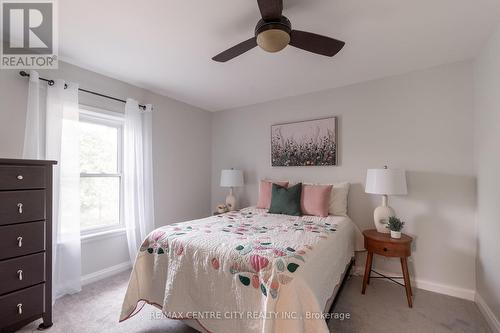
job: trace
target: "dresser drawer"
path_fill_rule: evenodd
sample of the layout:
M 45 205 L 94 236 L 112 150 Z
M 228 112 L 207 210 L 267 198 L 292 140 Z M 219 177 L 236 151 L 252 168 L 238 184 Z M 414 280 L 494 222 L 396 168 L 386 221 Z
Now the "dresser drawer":
M 45 190 L 32 190 L 30 191 L 10 191 L 0 192 L 0 225 L 34 221 L 39 220 L 45 220 Z
M 40 284 L 35 286 L 15 292 L 0 297 L 0 326 L 3 327 L 9 326 L 26 319 L 43 314 L 44 288 L 44 284 Z
M 43 253 L 36 254 L 0 261 L 0 282 L 0 295 L 44 282 L 45 278 L 45 254 Z
M 45 250 L 45 221 L 40 221 L 38 222 L 27 223 L 5 226 L 0 226 L 0 260 L 40 252 Z
M 45 178 L 45 167 L 41 166 L 0 166 L 0 190 L 34 189 L 42 189 L 46 187 Z

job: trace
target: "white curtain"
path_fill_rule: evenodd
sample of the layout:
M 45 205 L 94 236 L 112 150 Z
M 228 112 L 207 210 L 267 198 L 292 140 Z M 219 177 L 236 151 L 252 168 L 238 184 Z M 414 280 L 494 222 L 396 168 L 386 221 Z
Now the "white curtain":
M 79 134 L 78 85 L 73 83 L 67 83 L 67 89 L 63 80 L 56 80 L 54 85 L 47 87 L 45 108 L 41 107 L 38 102 L 40 92 L 37 81 L 30 80 L 24 149 L 23 158 L 42 158 L 59 162 L 54 169 L 53 192 L 53 299 L 81 291 L 81 261 L 79 179 Z M 41 123 L 40 119 L 45 119 L 45 129 Z
M 129 252 L 131 261 L 135 260 L 138 250 L 142 241 L 154 228 L 153 168 L 152 167 L 152 118 L 151 105 L 148 105 L 145 111 L 141 111 L 138 102 L 132 99 L 127 99 L 125 110 L 124 144 L 124 217 L 126 226 Z
M 23 158 L 28 159 L 38 159 L 43 158 L 42 145 L 44 141 L 41 140 L 41 130 L 40 126 L 41 122 L 40 105 L 40 89 L 39 76 L 38 72 L 31 70 L 29 82 L 27 107 L 25 133 L 23 152 Z

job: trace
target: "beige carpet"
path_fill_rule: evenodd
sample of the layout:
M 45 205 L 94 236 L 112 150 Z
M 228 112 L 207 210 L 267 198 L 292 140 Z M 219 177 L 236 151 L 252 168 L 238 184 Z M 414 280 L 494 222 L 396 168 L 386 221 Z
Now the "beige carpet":
M 374 280 L 368 288 L 365 296 L 360 294 L 361 282 L 360 277 L 352 277 L 348 281 L 338 301 L 335 312 L 349 314 L 351 319 L 331 320 L 329 324 L 330 332 L 375 333 L 389 332 L 442 333 L 456 332 L 473 333 L 490 332 L 476 305 L 472 302 L 415 289 L 414 309 L 408 309 L 403 288 L 389 282 Z M 122 323 L 118 323 L 121 303 L 129 273 L 127 272 L 105 280 L 86 286 L 82 292 L 77 295 L 67 296 L 57 301 L 54 310 L 54 326 L 45 332 L 52 333 L 101 333 L 105 332 L 136 333 L 196 333 L 181 322 L 165 319 L 156 319 L 157 309 L 147 306 L 136 316 Z M 36 332 L 37 323 L 24 327 L 20 332 Z
M 354 333 L 360 332 L 381 333 L 394 332 L 417 333 L 448 333 L 452 332 L 469 333 L 482 333 L 491 332 L 487 323 L 475 303 L 460 299 L 413 288 L 415 296 L 412 309 L 408 308 L 404 288 L 385 280 L 373 279 L 367 288 L 365 296 L 361 294 L 362 277 L 353 277 L 348 282 L 337 304 L 335 312 L 352 314 L 350 320 L 330 322 L 330 332 L 343 332 Z

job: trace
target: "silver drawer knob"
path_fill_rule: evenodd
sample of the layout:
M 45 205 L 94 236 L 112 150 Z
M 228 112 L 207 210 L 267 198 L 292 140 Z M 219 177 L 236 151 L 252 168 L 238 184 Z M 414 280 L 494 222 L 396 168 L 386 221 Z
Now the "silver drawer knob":
M 23 279 L 23 272 L 22 270 L 18 270 L 17 272 L 18 278 L 21 282 Z
M 22 309 L 23 305 L 21 304 L 17 304 L 18 314 L 21 315 L 22 315 L 23 311 Z
M 18 247 L 22 247 L 22 243 L 23 239 L 20 235 L 17 239 L 18 243 Z
M 23 212 L 23 205 L 22 203 L 18 203 L 17 205 L 19 214 L 22 214 Z
M 23 175 L 18 175 L 17 178 L 19 180 L 23 180 L 24 176 L 23 178 Z

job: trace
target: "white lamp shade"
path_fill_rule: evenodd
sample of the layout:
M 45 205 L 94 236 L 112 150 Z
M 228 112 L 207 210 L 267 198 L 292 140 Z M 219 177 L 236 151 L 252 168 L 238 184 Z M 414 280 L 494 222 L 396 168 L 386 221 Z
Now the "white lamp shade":
M 391 195 L 407 195 L 407 186 L 405 170 L 397 169 L 368 169 L 367 174 L 365 192 L 370 194 Z
M 235 187 L 244 186 L 243 173 L 241 170 L 228 169 L 226 169 L 221 171 L 220 186 L 223 187 Z

